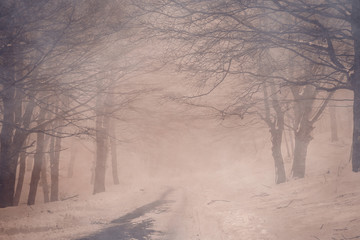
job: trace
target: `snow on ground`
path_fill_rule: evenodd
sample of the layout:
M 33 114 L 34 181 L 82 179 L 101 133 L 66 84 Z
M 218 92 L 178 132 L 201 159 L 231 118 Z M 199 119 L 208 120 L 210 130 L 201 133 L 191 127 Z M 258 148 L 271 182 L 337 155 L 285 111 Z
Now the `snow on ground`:
M 279 186 L 272 183 L 273 174 L 269 174 L 273 160 L 263 153 L 251 160 L 224 163 L 218 168 L 195 168 L 191 171 L 185 170 L 168 171 L 167 177 L 144 178 L 136 183 L 110 187 L 107 192 L 95 195 L 80 195 L 58 202 L 0 209 L 0 239 L 8 240 L 23 239 L 71 239 L 75 240 L 96 239 L 163 239 L 186 240 L 237 240 L 278 239 L 282 240 L 327 239 L 337 240 L 360 239 L 360 175 L 351 172 L 348 156 L 348 144 L 340 143 L 331 144 L 316 138 L 309 149 L 308 170 L 306 179 L 292 180 Z M 317 151 L 324 148 L 327 151 Z
M 356 186 L 360 179 L 360 176 L 350 173 L 350 176 L 341 180 L 330 176 L 326 179 L 322 176 L 307 179 L 299 180 L 276 186 L 255 185 L 252 189 L 242 189 L 238 188 L 238 195 L 224 195 L 221 199 L 209 201 L 206 207 L 208 212 L 214 215 L 214 218 L 218 219 L 221 231 L 223 232 L 223 239 L 343 239 L 353 239 L 360 236 L 360 188 Z
M 28 206 L 12 207 L 0 210 L 0 239 L 25 239 L 29 240 L 34 239 L 75 239 L 89 235 L 104 228 L 110 224 L 113 220 L 125 215 L 130 212 L 139 207 L 157 199 L 162 192 L 166 190 L 166 187 L 154 188 L 149 183 L 145 189 L 144 186 L 118 187 L 113 187 L 107 190 L 107 192 L 84 198 L 76 197 L 62 201 L 44 204 L 39 204 L 32 206 Z

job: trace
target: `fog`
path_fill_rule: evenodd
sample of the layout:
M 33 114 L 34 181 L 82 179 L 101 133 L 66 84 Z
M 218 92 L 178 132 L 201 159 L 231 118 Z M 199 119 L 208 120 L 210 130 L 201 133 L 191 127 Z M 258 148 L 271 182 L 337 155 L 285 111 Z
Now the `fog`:
M 308 150 L 306 178 L 298 180 L 290 179 L 292 160 L 286 147 L 290 142 L 283 142 L 282 149 L 288 182 L 276 185 L 273 159 L 271 155 L 271 137 L 267 126 L 262 123 L 243 120 L 246 124 L 239 123 L 239 118 L 221 119 L 210 110 L 198 110 L 187 104 L 171 100 L 165 96 L 173 95 L 177 84 L 181 85 L 182 76 L 178 75 L 167 78 L 167 74 L 152 73 L 141 76 L 149 83 L 154 82 L 154 86 L 162 86 L 161 90 L 146 95 L 134 103 L 134 111 L 130 110 L 126 113 L 126 120 L 117 120 L 119 186 L 113 183 L 110 159 L 106 162 L 106 191 L 92 196 L 92 182 L 95 160 L 95 144 L 92 139 L 75 137 L 64 139 L 61 153 L 59 203 L 43 203 L 43 193 L 39 187 L 35 206 L 26 207 L 26 194 L 22 196 L 18 209 L 1 210 L 3 239 L 115 239 L 305 239 L 309 236 L 317 236 L 321 239 L 346 233 L 356 234 L 358 201 L 357 176 L 351 174 L 349 159 L 351 140 L 350 110 L 347 102 L 335 101 L 338 132 L 338 140 L 331 143 L 330 116 L 328 109 L 316 124 Z M 69 177 L 69 164 L 73 164 L 73 176 Z M 30 172 L 26 172 L 26 187 L 30 179 Z M 339 98 L 343 99 L 347 92 L 339 93 Z M 134 214 L 125 221 L 127 214 Z M 126 225 L 129 220 L 132 225 Z
M 259 239 L 358 239 L 360 223 L 358 214 L 360 206 L 359 144 L 358 79 L 360 68 L 355 64 L 360 50 L 355 47 L 357 21 L 349 20 L 360 7 L 340 1 L 325 5 L 298 1 L 243 1 L 92 1 L 29 2 L 20 0 L 14 4 L 7 0 L 0 7 L 0 98 L 0 239 L 77 239 L 172 239 L 176 240 Z

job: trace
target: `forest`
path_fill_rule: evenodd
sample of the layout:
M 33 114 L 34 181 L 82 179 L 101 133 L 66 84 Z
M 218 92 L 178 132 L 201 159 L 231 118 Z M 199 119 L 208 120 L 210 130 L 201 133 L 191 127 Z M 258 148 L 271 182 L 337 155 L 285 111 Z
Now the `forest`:
M 122 0 L 1 0 L 0 7 L 0 218 L 0 238 L 13 239 L 359 239 L 360 218 L 356 214 L 360 206 L 359 172 L 360 168 L 360 1 L 354 0 Z

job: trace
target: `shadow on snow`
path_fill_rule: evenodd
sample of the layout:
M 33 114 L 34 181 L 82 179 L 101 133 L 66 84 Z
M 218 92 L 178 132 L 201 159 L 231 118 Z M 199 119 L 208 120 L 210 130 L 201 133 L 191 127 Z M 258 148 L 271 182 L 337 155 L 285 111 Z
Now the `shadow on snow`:
M 163 232 L 154 230 L 152 229 L 154 221 L 152 218 L 148 218 L 139 222 L 132 222 L 137 218 L 141 217 L 150 212 L 156 211 L 158 213 L 164 212 L 167 210 L 164 208 L 159 208 L 163 205 L 170 202 L 170 201 L 165 200 L 166 196 L 173 190 L 169 189 L 162 194 L 159 199 L 147 204 L 142 206 L 127 214 L 111 221 L 110 226 L 98 232 L 85 237 L 82 237 L 76 240 L 131 240 L 129 239 L 147 240 L 151 239 L 151 235 L 156 235 L 160 236 L 165 234 Z

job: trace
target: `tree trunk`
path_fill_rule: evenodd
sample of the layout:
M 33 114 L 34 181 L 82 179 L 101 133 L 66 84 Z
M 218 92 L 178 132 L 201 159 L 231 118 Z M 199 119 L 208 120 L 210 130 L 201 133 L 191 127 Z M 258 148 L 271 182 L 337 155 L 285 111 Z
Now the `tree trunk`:
M 280 106 L 280 104 L 276 95 L 275 90 L 273 85 L 269 87 L 271 87 L 271 94 L 272 92 L 271 98 L 272 106 L 276 114 L 273 116 L 274 120 L 271 119 L 271 113 L 266 83 L 264 83 L 263 86 L 264 95 L 265 117 L 264 119 L 270 129 L 272 145 L 272 155 L 274 160 L 275 172 L 275 183 L 278 184 L 286 182 L 286 175 L 283 158 L 281 148 L 282 142 L 282 138 L 284 127 L 284 114 Z
M 312 125 L 307 121 L 309 123 L 302 123 L 302 124 L 299 130 L 295 134 L 295 141 L 294 158 L 292 168 L 292 174 L 293 178 L 297 179 L 298 178 L 304 178 L 305 176 L 306 164 L 306 159 L 308 146 L 311 140 L 312 140 L 311 133 L 313 129 Z
M 353 109 L 353 132 L 352 155 L 352 169 L 355 173 L 360 171 L 360 1 L 354 0 L 352 2 L 351 27 L 354 40 L 354 54 L 355 52 L 354 61 L 354 67 L 353 65 L 354 72 L 351 76 L 351 80 L 352 88 L 354 92 Z
M 48 203 L 50 201 L 49 194 L 49 187 L 47 179 L 47 162 L 45 156 L 45 154 L 42 159 L 41 173 L 40 177 L 41 181 L 41 185 L 43 190 L 44 199 L 44 203 Z
M 37 134 L 37 141 L 36 151 L 34 155 L 34 165 L 31 177 L 29 194 L 28 196 L 28 200 L 27 204 L 32 206 L 35 202 L 36 195 L 41 172 L 44 155 L 45 145 L 45 139 L 44 128 L 41 128 Z M 41 123 L 45 116 L 45 112 L 42 108 L 40 111 L 39 118 L 39 122 Z
M 44 203 L 46 203 L 50 202 L 50 193 L 48 180 L 47 173 L 48 163 L 47 165 L 47 160 L 45 152 L 46 148 L 50 150 L 51 146 L 49 146 L 49 143 L 52 137 L 46 134 L 44 142 L 44 146 L 43 161 L 41 171 L 41 175 L 40 177 L 42 189 L 43 189 Z
M 95 173 L 96 163 L 96 159 L 97 157 L 95 152 L 92 156 L 93 156 L 91 170 L 91 174 L 90 181 L 91 185 L 93 185 L 95 181 Z
M 290 130 L 288 131 L 289 135 L 290 142 L 289 145 L 290 143 L 291 157 L 295 156 L 294 155 L 294 144 L 295 146 L 294 142 L 294 138 L 293 131 Z
M 271 129 L 272 143 L 272 155 L 274 160 L 275 168 L 275 176 L 276 176 L 275 180 L 276 184 L 278 184 L 286 182 L 286 175 L 284 166 L 284 162 L 281 150 L 282 134 L 282 130 L 277 129 L 273 129 L 272 131 Z
M 18 80 L 21 71 L 17 72 L 17 67 L 21 62 L 21 58 L 15 59 L 20 55 L 15 44 L 10 44 L 3 49 L 2 54 L 1 85 L 2 111 L 2 124 L 0 136 L 0 207 L 13 206 L 16 177 L 16 171 L 18 163 L 18 159 L 24 143 L 28 135 L 21 127 L 26 128 L 30 121 L 32 109 L 28 107 L 23 117 L 23 100 L 25 95 L 21 90 L 17 89 L 16 81 Z M 16 36 L 13 36 L 13 32 L 10 33 L 3 41 L 12 43 Z M 11 22 L 7 27 L 4 21 L 5 28 L 13 26 Z
M 115 185 L 118 185 L 119 183 L 118 171 L 117 156 L 116 136 L 116 126 L 114 120 L 112 119 L 108 116 L 106 116 L 105 125 L 105 126 L 107 129 L 108 136 L 110 144 L 111 157 L 112 173 L 113 181 Z M 113 102 L 110 100 L 109 105 Z
M 118 185 L 119 183 L 118 171 L 117 156 L 117 149 L 115 136 L 114 131 L 112 136 L 110 136 L 111 158 L 112 166 L 112 171 L 113 181 L 115 185 Z
M 16 173 L 17 166 L 20 153 L 23 152 L 23 147 L 29 133 L 22 129 L 27 129 L 30 123 L 34 107 L 34 104 L 31 100 L 27 105 L 24 113 L 21 117 L 22 100 L 23 94 L 16 96 L 14 87 L 9 85 L 3 95 L 3 119 L 4 121 L 0 135 L 1 139 L 0 162 L 0 207 L 12 206 L 14 204 Z M 22 120 L 22 128 L 17 128 L 14 134 L 14 126 L 19 125 Z M 20 187 L 18 191 L 22 191 Z M 15 120 L 15 115 L 18 118 Z M 8 103 L 9 99 L 11 103 Z
M 107 143 L 106 145 L 107 139 L 106 132 L 105 128 L 101 127 L 102 128 L 97 128 L 96 135 L 96 163 L 95 168 L 94 185 L 94 189 L 93 193 L 95 194 L 97 193 L 104 192 L 105 190 L 105 178 L 106 170 L 107 148 Z
M 116 141 L 112 136 L 110 139 L 111 153 L 112 171 L 113 181 L 115 185 L 118 185 L 119 183 L 118 171 L 117 156 L 117 150 Z
M 33 168 L 33 157 L 29 156 L 27 159 L 26 170 L 27 172 L 31 172 Z
M 353 120 L 353 134 L 352 153 L 352 169 L 355 173 L 360 171 L 360 84 L 358 84 L 359 88 L 354 90 Z
M 26 157 L 24 150 L 19 148 L 20 153 L 15 153 L 14 145 L 15 141 L 20 140 L 19 137 L 19 130 L 16 130 L 15 134 L 14 135 L 13 146 L 13 150 L 12 152 L 19 156 L 18 160 L 19 170 L 18 179 L 17 181 L 16 188 L 14 196 L 13 205 L 16 206 L 18 205 L 21 193 L 23 183 L 24 179 L 25 169 L 26 165 L 25 161 Z M 23 119 L 22 120 L 23 108 L 23 100 L 25 95 L 23 91 L 16 89 L 15 94 L 16 94 L 15 99 L 15 107 L 14 111 L 15 123 L 17 126 L 21 127 Z M 22 145 L 21 141 L 18 143 Z
M 109 93 L 111 94 L 107 94 L 104 104 L 105 105 L 104 110 L 105 110 L 103 120 L 103 124 L 106 130 L 106 136 L 109 140 L 110 146 L 111 158 L 112 176 L 114 184 L 117 185 L 119 184 L 118 170 L 117 155 L 116 134 L 116 125 L 113 118 L 111 118 L 112 108 L 114 104 L 113 94 Z
M 52 137 L 51 141 L 51 150 L 50 161 L 51 181 L 51 190 L 50 201 L 58 201 L 59 197 L 58 195 L 59 191 L 59 170 L 60 160 L 61 142 L 61 138 L 59 137 Z
M 57 136 L 53 136 L 51 137 L 50 150 L 50 167 L 51 185 L 50 200 L 51 202 L 58 201 L 59 199 L 59 172 L 60 160 L 61 142 L 62 138 Z M 53 124 L 53 129 L 58 129 L 58 131 L 61 131 L 61 127 L 63 123 L 63 120 L 59 119 L 60 120 L 56 120 Z M 55 111 L 57 115 L 59 111 L 59 105 L 57 105 Z M 73 165 L 71 171 L 72 172 L 73 170 Z M 52 132 L 55 134 L 55 131 Z
M 306 164 L 307 148 L 312 138 L 311 133 L 313 129 L 312 122 L 310 118 L 314 101 L 316 94 L 316 89 L 312 86 L 308 85 L 303 87 L 295 86 L 291 88 L 295 100 L 294 111 L 294 129 L 295 137 L 294 156 L 292 168 L 292 177 L 296 179 L 305 177 Z
M 283 131 L 284 140 L 286 148 L 287 153 L 287 157 L 290 158 L 291 156 L 289 145 L 287 136 L 286 131 Z
M 0 159 L 0 207 L 7 207 L 13 205 L 13 200 L 15 185 L 16 176 L 17 160 L 12 155 L 12 150 L 11 152 L 14 129 L 15 120 L 14 115 L 15 90 L 14 86 L 6 85 L 2 88 L 8 89 L 2 93 L 3 109 L 3 120 L 0 137 L 1 142 Z
M 336 110 L 336 106 L 331 106 L 329 107 L 330 119 L 331 137 L 331 142 L 335 142 L 338 141 L 338 130 L 337 125 Z
M 21 194 L 25 176 L 26 162 L 26 152 L 24 151 L 22 152 L 21 153 L 19 159 L 19 173 L 15 192 L 13 205 L 16 206 L 18 206 L 20 201 Z
M 108 139 L 107 132 L 108 122 L 105 116 L 105 101 L 104 94 L 100 93 L 97 95 L 96 104 L 96 137 L 95 135 L 96 141 L 96 156 L 94 176 L 94 189 L 93 194 L 99 193 L 105 191 L 105 180 L 106 170 L 107 150 L 107 145 Z

